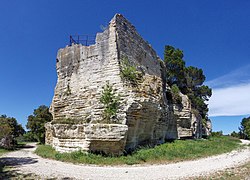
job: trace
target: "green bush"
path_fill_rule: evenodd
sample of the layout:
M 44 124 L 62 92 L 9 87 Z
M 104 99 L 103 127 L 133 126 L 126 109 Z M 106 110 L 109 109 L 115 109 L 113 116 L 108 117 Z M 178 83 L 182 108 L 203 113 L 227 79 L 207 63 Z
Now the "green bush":
M 128 58 L 126 57 L 124 57 L 121 62 L 121 75 L 122 79 L 126 81 L 127 82 L 128 82 L 133 86 L 139 86 L 137 85 L 141 82 L 142 78 L 142 74 L 138 71 L 137 71 L 136 67 L 130 64 Z
M 119 102 L 120 99 L 118 95 L 115 95 L 112 85 L 111 86 L 108 82 L 103 88 L 102 94 L 101 97 L 100 102 L 104 104 L 104 108 L 103 117 L 107 122 L 107 123 L 111 123 L 111 120 L 116 118 L 116 116 L 119 106 L 120 103 Z
M 223 131 L 218 131 L 216 132 L 211 132 L 211 136 L 214 137 L 218 137 L 223 136 Z

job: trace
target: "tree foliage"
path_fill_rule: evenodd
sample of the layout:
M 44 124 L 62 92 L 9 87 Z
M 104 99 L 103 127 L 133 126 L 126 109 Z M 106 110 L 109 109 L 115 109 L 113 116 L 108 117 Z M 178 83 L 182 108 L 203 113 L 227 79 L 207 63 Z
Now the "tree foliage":
M 45 123 L 49 122 L 52 120 L 52 116 L 49 111 L 49 108 L 43 104 L 36 109 L 34 110 L 33 115 L 28 116 L 28 121 L 26 126 L 30 131 L 30 133 L 32 133 L 34 139 L 41 143 L 45 143 L 45 126 L 44 128 Z
M 240 138 L 240 134 L 234 131 L 229 135 L 236 138 Z
M 101 97 L 100 102 L 104 104 L 104 111 L 103 116 L 105 120 L 109 123 L 110 123 L 111 119 L 113 119 L 115 117 L 118 110 L 119 104 L 119 100 L 120 100 L 119 96 L 115 95 L 112 85 L 111 86 L 108 82 L 103 88 L 102 94 Z
M 166 74 L 167 82 L 171 87 L 177 85 L 180 90 L 180 92 L 187 95 L 191 101 L 192 106 L 193 108 L 198 110 L 203 119 L 207 119 L 208 106 L 207 106 L 206 102 L 212 94 L 212 90 L 207 86 L 203 85 L 203 84 L 205 80 L 206 79 L 204 73 L 203 75 L 203 70 L 192 66 L 186 67 L 185 62 L 183 59 L 184 55 L 183 53 L 184 52 L 179 49 L 175 49 L 174 47 L 168 45 L 166 46 L 165 47 L 164 56 L 164 60 L 166 68 Z
M 21 125 L 21 124 L 18 123 L 16 119 L 12 117 L 8 117 L 5 115 L 1 115 L 0 118 L 0 142 L 1 140 L 0 146 L 2 146 L 5 148 L 9 149 L 14 147 L 16 143 L 16 138 L 25 133 L 25 131 Z
M 250 139 L 250 117 L 246 118 L 244 118 L 242 119 L 240 129 L 239 127 L 240 133 L 239 133 L 241 137 L 241 138 L 248 139 Z
M 0 118 L 0 126 L 1 130 L 0 128 L 0 133 L 4 134 L 2 130 L 3 130 L 5 126 L 6 127 L 6 131 L 7 131 L 15 138 L 19 136 L 24 134 L 25 132 L 25 131 L 22 126 L 22 125 L 18 123 L 16 119 L 12 117 L 8 117 L 5 115 L 1 115 Z
M 179 87 L 175 84 L 173 84 L 171 88 L 172 99 L 174 103 L 179 104 L 183 103 L 182 102 L 182 99 L 179 93 L 180 93 Z
M 183 60 L 183 56 L 184 56 L 182 51 L 171 46 L 167 45 L 166 47 L 165 45 L 164 58 L 164 59 L 167 71 L 166 73 L 167 77 L 167 82 L 171 87 L 174 83 L 175 84 L 180 88 L 181 88 L 184 86 L 185 76 L 185 61 Z
M 190 66 L 185 68 L 185 73 L 186 87 L 192 90 L 194 90 L 195 87 L 200 86 L 202 85 L 205 80 L 205 77 L 203 73 L 203 70 L 196 67 Z

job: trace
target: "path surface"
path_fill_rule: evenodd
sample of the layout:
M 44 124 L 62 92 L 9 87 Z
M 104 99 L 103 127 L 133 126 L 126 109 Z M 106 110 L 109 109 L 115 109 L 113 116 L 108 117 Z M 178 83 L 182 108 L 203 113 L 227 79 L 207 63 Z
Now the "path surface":
M 111 167 L 107 166 L 103 167 L 96 166 L 82 165 L 75 165 L 70 163 L 66 163 L 48 159 L 44 159 L 32 153 L 35 149 L 35 144 L 29 144 L 34 147 L 32 147 L 9 153 L 2 157 L 1 161 L 4 161 L 16 167 L 16 169 L 24 173 L 33 173 L 38 175 L 43 178 L 53 177 L 59 179 L 88 179 L 95 180 L 102 179 L 120 180 L 127 179 L 131 180 L 138 179 L 180 179 L 213 173 L 213 172 L 226 169 L 226 168 L 235 167 L 250 161 L 250 147 L 247 148 L 220 155 L 210 157 L 192 161 L 188 161 L 176 163 L 159 165 L 133 166 L 129 166 Z M 250 141 L 245 141 L 244 139 L 243 143 L 246 144 L 250 143 Z

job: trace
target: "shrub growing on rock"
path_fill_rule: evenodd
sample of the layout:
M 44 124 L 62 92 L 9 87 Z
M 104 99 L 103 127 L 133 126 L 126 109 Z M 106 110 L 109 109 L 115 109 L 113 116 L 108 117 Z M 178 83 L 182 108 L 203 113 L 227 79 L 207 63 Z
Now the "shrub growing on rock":
M 120 103 L 119 102 L 120 99 L 118 95 L 115 95 L 113 88 L 113 86 L 108 83 L 103 87 L 103 89 L 101 97 L 100 102 L 104 104 L 104 109 L 103 116 L 107 123 L 111 123 L 111 120 L 115 118 L 117 113 L 118 109 Z

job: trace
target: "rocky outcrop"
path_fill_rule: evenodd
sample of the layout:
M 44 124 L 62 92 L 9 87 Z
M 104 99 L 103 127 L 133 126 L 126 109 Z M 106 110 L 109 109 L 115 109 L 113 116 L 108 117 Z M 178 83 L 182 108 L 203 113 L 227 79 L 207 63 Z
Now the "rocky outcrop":
M 112 154 L 119 155 L 123 153 L 125 147 L 126 141 L 126 137 L 128 128 L 126 125 L 116 124 L 74 124 L 76 125 L 70 124 L 59 124 L 47 123 L 46 125 L 47 133 L 46 144 L 52 144 L 57 151 L 64 152 L 68 152 L 72 151 L 79 150 L 98 152 L 102 152 L 108 154 Z M 52 134 L 48 136 L 48 132 Z
M 178 136 L 179 139 L 186 138 L 201 138 L 202 136 L 202 118 L 197 111 L 192 109 L 190 100 L 189 100 L 187 95 L 182 95 L 184 94 L 180 93 L 180 96 L 182 100 L 181 104 L 174 104 L 174 113 L 176 117 L 177 128 Z
M 205 136 L 210 136 L 212 131 L 212 124 L 211 120 L 207 120 L 207 121 L 203 123 L 205 123 L 202 127 L 202 135 Z
M 109 24 L 109 27 L 102 33 L 97 33 L 96 38 L 96 42 L 94 45 L 86 46 L 79 44 L 73 44 L 58 51 L 56 65 L 58 78 L 53 99 L 50 110 L 53 116 L 53 122 L 46 124 L 46 143 L 50 144 L 58 150 L 66 152 L 80 149 L 88 151 L 92 151 L 103 152 L 109 154 L 120 154 L 126 151 L 132 150 L 141 145 L 154 145 L 162 143 L 169 139 L 175 139 L 185 137 L 194 137 L 198 129 L 196 124 L 199 118 L 192 113 L 190 104 L 187 96 L 182 95 L 182 107 L 177 107 L 169 102 L 166 95 L 167 84 L 165 82 L 166 77 L 164 64 L 150 45 L 138 34 L 133 25 L 126 20 L 122 15 L 116 14 Z M 119 96 L 119 109 L 115 117 L 110 120 L 108 125 L 103 116 L 104 106 L 100 100 L 104 86 L 108 83 L 112 86 L 115 94 Z M 135 68 L 136 80 L 136 84 L 130 82 L 122 76 L 122 71 L 124 64 Z

